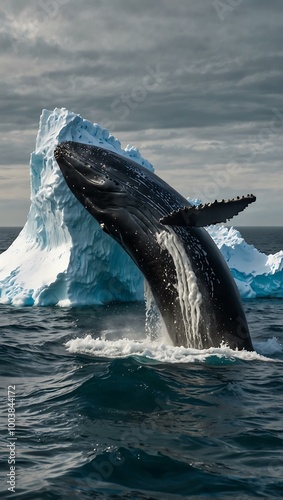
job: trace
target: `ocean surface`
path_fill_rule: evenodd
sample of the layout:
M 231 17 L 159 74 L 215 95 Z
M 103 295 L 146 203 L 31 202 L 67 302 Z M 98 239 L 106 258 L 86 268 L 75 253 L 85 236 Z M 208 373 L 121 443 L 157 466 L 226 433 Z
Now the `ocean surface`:
M 1 498 L 53 500 L 58 499 L 236 499 L 241 500 L 283 498 L 283 299 L 251 299 L 244 303 L 255 349 L 255 353 L 235 352 L 226 348 L 201 351 L 169 346 L 163 341 L 154 342 L 145 338 L 145 309 L 142 303 L 114 304 L 104 307 L 68 308 L 49 308 L 0 306 L 1 350 Z M 246 241 L 266 253 L 275 253 L 283 248 L 283 228 L 239 228 Z M 15 228 L 1 228 L 0 233 L 0 252 L 7 248 L 20 231 Z M 16 492 L 8 491 L 9 460 L 13 457 L 13 445 L 16 449 Z M 8 430 L 8 387 L 11 399 L 14 385 L 15 400 L 10 399 L 10 416 L 15 411 L 15 435 L 8 434 L 13 428 L 13 417 Z

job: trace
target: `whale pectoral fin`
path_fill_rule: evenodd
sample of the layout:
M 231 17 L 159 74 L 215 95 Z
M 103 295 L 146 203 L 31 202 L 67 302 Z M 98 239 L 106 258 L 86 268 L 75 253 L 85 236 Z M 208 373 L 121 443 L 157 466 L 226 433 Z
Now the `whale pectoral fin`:
M 165 225 L 187 226 L 202 227 L 218 223 L 225 222 L 244 210 L 248 205 L 256 201 L 256 197 L 253 195 L 248 195 L 239 197 L 229 200 L 215 201 L 215 202 L 197 206 L 186 206 L 175 211 L 161 218 L 160 222 Z

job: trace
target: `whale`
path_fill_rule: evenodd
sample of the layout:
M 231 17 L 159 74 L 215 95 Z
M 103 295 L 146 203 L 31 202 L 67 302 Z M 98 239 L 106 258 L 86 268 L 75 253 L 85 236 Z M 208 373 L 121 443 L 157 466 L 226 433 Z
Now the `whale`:
M 100 147 L 67 140 L 57 145 L 54 151 L 54 155 L 67 184 L 77 199 L 100 225 L 102 230 L 122 246 L 143 274 L 173 345 L 197 349 L 207 349 L 225 345 L 232 349 L 252 351 L 253 347 L 243 305 L 236 284 L 226 263 L 218 248 L 204 227 L 209 224 L 228 220 L 256 199 L 252 194 L 226 201 L 215 202 L 195 207 L 172 187 L 154 173 L 138 163 L 134 159 Z

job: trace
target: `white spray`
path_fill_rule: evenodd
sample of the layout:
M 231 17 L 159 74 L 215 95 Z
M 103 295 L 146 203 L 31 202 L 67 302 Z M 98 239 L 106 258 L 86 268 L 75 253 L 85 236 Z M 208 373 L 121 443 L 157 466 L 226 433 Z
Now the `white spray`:
M 176 275 L 177 279 L 176 286 L 187 339 L 187 345 L 202 349 L 203 347 L 201 337 L 199 334 L 199 324 L 201 316 L 201 312 L 202 296 L 198 288 L 196 275 L 193 270 L 187 254 L 182 244 L 175 233 L 169 230 L 156 234 L 157 241 L 162 248 L 168 251 L 172 258 L 175 266 Z
M 151 290 L 150 286 L 146 280 L 144 280 L 144 290 L 146 310 L 145 328 L 147 339 L 148 337 L 151 341 L 155 341 L 161 338 L 168 344 L 172 344 L 172 342 L 169 335 L 165 324 L 161 314 L 157 306 Z

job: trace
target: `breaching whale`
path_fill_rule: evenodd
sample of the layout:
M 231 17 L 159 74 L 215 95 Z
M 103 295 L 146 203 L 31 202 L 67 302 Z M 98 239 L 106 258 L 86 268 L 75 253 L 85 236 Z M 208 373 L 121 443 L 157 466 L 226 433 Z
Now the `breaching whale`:
M 148 283 L 169 335 L 174 345 L 201 349 L 226 345 L 233 349 L 253 350 L 252 344 L 246 319 L 239 293 L 229 269 L 219 250 L 203 226 L 213 223 L 224 221 L 242 210 L 256 198 L 251 195 L 246 197 L 204 205 L 198 208 L 194 207 L 182 196 L 163 180 L 131 159 L 100 147 L 68 141 L 59 144 L 54 151 L 55 158 L 70 189 L 86 209 L 98 222 L 103 230 L 121 245 L 140 269 Z

